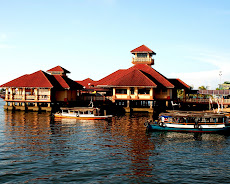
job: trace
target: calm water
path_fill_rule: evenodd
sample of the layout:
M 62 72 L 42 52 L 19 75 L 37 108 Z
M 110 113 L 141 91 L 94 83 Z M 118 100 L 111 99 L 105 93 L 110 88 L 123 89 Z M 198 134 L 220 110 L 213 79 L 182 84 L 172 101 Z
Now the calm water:
M 3 106 L 4 102 L 0 99 L 0 183 L 111 183 L 220 183 L 230 183 L 230 137 L 222 135 L 174 133 L 160 133 L 158 132 L 146 133 L 143 123 L 148 118 L 148 114 L 142 114 L 128 115 L 120 117 L 114 117 L 112 121 L 92 121 L 66 120 L 58 121 L 52 119 L 49 113 L 23 112 L 8 112 L 3 110 Z

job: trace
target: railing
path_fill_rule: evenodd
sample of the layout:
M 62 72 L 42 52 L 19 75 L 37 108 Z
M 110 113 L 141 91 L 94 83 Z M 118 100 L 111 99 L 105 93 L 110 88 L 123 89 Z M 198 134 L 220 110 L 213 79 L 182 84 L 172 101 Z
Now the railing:
M 151 58 L 132 58 L 132 62 L 147 62 L 152 63 L 155 61 Z
M 189 99 L 185 98 L 187 99 L 182 99 L 178 100 L 181 102 L 190 103 L 204 103 L 209 104 L 210 102 L 210 100 L 208 99 L 192 98 Z M 222 103 L 221 99 L 212 99 L 212 103 Z M 230 104 L 230 99 L 223 99 L 223 104 Z
M 35 95 L 26 95 L 26 100 L 35 100 L 36 96 L 35 98 Z
M 82 100 L 89 101 L 92 99 L 94 101 L 104 101 L 108 100 L 112 101 L 112 96 L 82 96 L 82 98 L 81 96 Z
M 31 95 L 24 95 L 26 96 L 22 95 L 16 95 L 18 94 L 14 95 L 11 94 L 7 96 L 6 100 L 22 101 L 26 100 L 24 101 L 36 101 L 34 100 L 43 101 L 49 101 L 50 99 L 50 95 L 37 95 L 39 96 Z M 36 98 L 37 96 L 37 100 Z

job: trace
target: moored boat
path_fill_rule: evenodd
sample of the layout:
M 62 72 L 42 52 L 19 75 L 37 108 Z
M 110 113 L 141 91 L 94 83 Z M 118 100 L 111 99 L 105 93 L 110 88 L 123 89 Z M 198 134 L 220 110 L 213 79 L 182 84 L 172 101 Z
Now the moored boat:
M 187 132 L 198 132 L 215 133 L 226 132 L 230 131 L 230 126 L 228 116 L 225 115 L 227 114 L 208 113 L 200 112 L 177 112 L 173 113 L 161 113 L 158 120 L 145 122 L 145 126 L 147 127 L 147 130 L 154 131 L 168 131 Z
M 63 107 L 62 109 L 61 107 L 61 112 L 58 112 L 54 114 L 54 117 L 59 118 L 72 118 L 77 119 L 94 120 L 100 120 L 112 118 L 112 115 L 100 115 L 100 110 L 99 108 L 91 107 L 77 107 L 67 108 Z

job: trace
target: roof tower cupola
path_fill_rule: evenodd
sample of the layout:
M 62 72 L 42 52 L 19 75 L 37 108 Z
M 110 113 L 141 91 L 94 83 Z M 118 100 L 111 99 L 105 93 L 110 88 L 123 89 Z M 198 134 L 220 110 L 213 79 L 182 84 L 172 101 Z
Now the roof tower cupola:
M 132 50 L 131 53 L 134 54 L 134 58 L 132 58 L 132 63 L 135 64 L 146 64 L 152 66 L 150 65 L 154 65 L 154 59 L 152 59 L 152 55 L 156 55 L 156 53 L 154 52 L 146 46 L 144 45 L 142 45 Z
M 71 73 L 69 71 L 60 66 L 55 66 L 57 67 L 52 68 L 46 71 L 52 75 L 57 75 L 66 76 L 67 73 Z

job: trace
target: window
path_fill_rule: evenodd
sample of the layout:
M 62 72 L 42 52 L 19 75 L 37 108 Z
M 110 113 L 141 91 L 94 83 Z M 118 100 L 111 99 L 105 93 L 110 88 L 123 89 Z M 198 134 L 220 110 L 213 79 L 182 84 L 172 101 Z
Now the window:
M 147 53 L 137 53 L 137 57 L 140 58 L 147 58 Z
M 134 94 L 134 88 L 131 88 L 130 91 L 131 94 Z
M 59 71 L 52 71 L 51 74 L 55 75 L 59 75 L 63 73 Z
M 138 94 L 150 94 L 150 89 L 146 88 L 142 88 L 144 89 L 138 89 Z
M 127 94 L 127 89 L 116 89 L 116 94 Z

